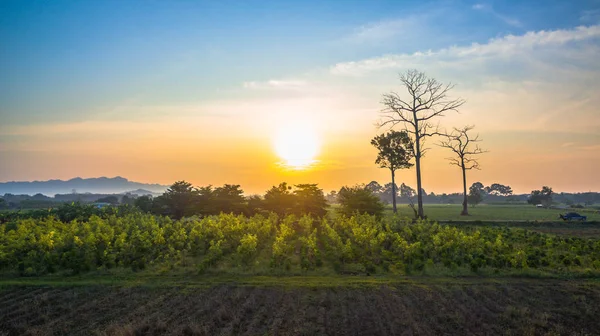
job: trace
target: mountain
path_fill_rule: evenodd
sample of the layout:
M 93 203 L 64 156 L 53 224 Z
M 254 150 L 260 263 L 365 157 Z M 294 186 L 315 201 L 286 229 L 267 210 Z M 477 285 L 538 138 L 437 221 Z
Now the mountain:
M 66 181 L 62 180 L 34 181 L 18 181 L 0 183 L 0 196 L 7 193 L 14 194 L 26 194 L 33 195 L 39 193 L 50 196 L 57 194 L 62 194 L 75 192 L 78 193 L 101 193 L 105 194 L 124 193 L 129 192 L 138 194 L 142 193 L 162 193 L 169 187 L 165 185 L 134 182 L 122 177 L 118 176 L 113 178 L 102 177 L 96 178 L 83 178 L 77 177 Z

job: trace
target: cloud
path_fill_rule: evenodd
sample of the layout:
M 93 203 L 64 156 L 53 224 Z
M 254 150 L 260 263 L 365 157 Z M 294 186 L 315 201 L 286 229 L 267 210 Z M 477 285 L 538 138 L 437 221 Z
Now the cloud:
M 359 75 L 378 70 L 394 68 L 409 68 L 424 64 L 429 65 L 435 62 L 448 62 L 454 60 L 480 58 L 496 58 L 510 56 L 526 51 L 533 51 L 537 48 L 544 47 L 561 46 L 568 43 L 600 38 L 600 24 L 591 26 L 582 26 L 571 29 L 564 29 L 549 31 L 528 32 L 523 35 L 509 35 L 499 38 L 490 39 L 487 44 L 474 43 L 468 46 L 454 46 L 434 51 L 417 52 L 410 54 L 393 54 L 358 61 L 339 63 L 330 68 L 331 73 L 338 75 Z M 457 65 L 453 63 L 447 65 Z
M 302 80 L 269 80 L 264 82 L 258 81 L 243 82 L 243 87 L 247 89 L 296 89 L 305 87 L 308 83 Z
M 501 14 L 494 10 L 492 6 L 490 5 L 483 4 L 479 3 L 472 6 L 472 9 L 489 13 L 491 14 L 505 23 L 511 26 L 516 27 L 521 27 L 523 26 L 521 22 L 517 19 L 509 17 L 505 15 Z
M 344 39 L 345 42 L 360 44 L 365 43 L 379 43 L 405 34 L 410 31 L 421 22 L 425 18 L 412 15 L 406 18 L 400 19 L 383 20 L 378 22 L 365 25 L 358 28 L 351 34 Z
M 591 10 L 585 10 L 581 12 L 580 18 L 579 18 L 581 22 L 588 23 L 596 23 L 600 22 L 600 9 L 595 9 Z

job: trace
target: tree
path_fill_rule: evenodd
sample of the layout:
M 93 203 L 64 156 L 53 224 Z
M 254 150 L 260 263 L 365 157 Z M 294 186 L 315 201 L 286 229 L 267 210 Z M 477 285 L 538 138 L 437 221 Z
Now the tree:
M 165 210 L 166 214 L 176 219 L 179 219 L 185 216 L 193 215 L 198 201 L 198 190 L 189 183 L 185 181 L 179 181 L 170 186 L 165 193 L 157 198 L 158 203 L 162 205 L 161 209 Z
M 545 207 L 549 207 L 552 203 L 553 192 L 552 188 L 543 185 L 542 190 L 533 190 L 530 195 L 527 201 L 529 204 L 538 205 L 536 204 L 541 204 Z
M 378 154 L 375 163 L 379 165 L 382 168 L 386 168 L 390 170 L 391 174 L 393 212 L 397 214 L 396 197 L 395 171 L 399 169 L 409 168 L 413 165 L 409 162 L 413 156 L 413 146 L 412 141 L 406 131 L 390 131 L 390 132 L 374 137 L 370 143 L 378 149 Z
M 393 183 L 387 183 L 382 188 L 382 192 L 375 196 L 379 196 L 380 200 L 386 204 L 391 204 L 393 201 L 394 195 L 397 196 L 399 188 L 398 188 L 397 184 Z
M 135 199 L 134 204 L 137 207 L 141 210 L 145 212 L 149 212 L 152 211 L 153 203 L 152 197 L 147 195 L 145 195 L 139 197 Z
M 463 191 L 463 198 L 461 215 L 468 215 L 468 205 L 467 186 L 466 171 L 473 169 L 480 169 L 479 164 L 475 157 L 475 156 L 485 152 L 479 147 L 477 143 L 480 142 L 479 135 L 473 137 L 468 134 L 475 126 L 466 126 L 460 129 L 456 127 L 450 134 L 445 134 L 445 139 L 439 142 L 439 146 L 450 149 L 457 157 L 447 158 L 450 160 L 450 164 L 460 167 L 462 171 Z
M 506 186 L 498 183 L 495 183 L 485 189 L 488 194 L 494 195 L 505 196 L 509 196 L 513 194 L 512 188 L 510 186 Z
M 247 215 L 252 216 L 261 213 L 263 210 L 263 199 L 258 195 L 252 195 L 248 197 L 247 198 Z
M 126 194 L 122 196 L 120 203 L 122 204 L 133 205 L 134 205 L 135 198 L 129 193 Z
M 246 209 L 246 200 L 243 195 L 243 191 L 239 185 L 226 184 L 221 187 L 216 187 L 212 193 L 212 198 L 216 212 L 240 214 L 244 213 Z
M 469 204 L 473 207 L 474 207 L 483 201 L 483 194 L 484 196 L 483 185 L 479 182 L 475 182 L 469 189 L 469 194 L 467 199 Z
M 327 202 L 332 203 L 336 203 L 337 201 L 337 191 L 333 190 L 331 190 L 326 196 L 326 198 Z
M 383 187 L 376 181 L 370 181 L 365 187 L 370 190 L 375 194 L 377 195 L 381 193 L 383 189 Z
M 274 186 L 265 193 L 263 202 L 265 210 L 277 213 L 281 216 L 292 214 L 294 210 L 295 200 L 295 195 L 291 191 L 292 187 L 283 182 L 278 185 L 279 186 Z
M 402 183 L 400 187 L 400 197 L 404 199 L 408 202 L 409 207 L 413 210 L 416 219 L 417 216 L 418 218 L 418 211 L 415 206 L 414 203 L 414 198 L 417 194 L 415 190 L 411 187 L 403 183 Z
M 297 184 L 293 193 L 296 197 L 296 213 L 300 215 L 305 214 L 312 215 L 318 217 L 323 217 L 327 212 L 327 202 L 322 189 L 318 188 L 316 184 Z
M 215 190 L 211 185 L 207 185 L 209 186 L 204 186 L 197 189 L 197 198 L 196 203 L 194 209 L 195 214 L 203 216 L 214 215 L 219 214 L 220 211 L 217 208 Z
M 356 213 L 362 214 L 364 213 L 381 217 L 384 209 L 384 205 L 377 196 L 372 193 L 372 191 L 364 186 L 356 186 L 352 187 L 342 187 L 338 194 L 338 198 L 340 205 L 340 213 L 346 216 L 350 216 Z
M 96 202 L 101 203 L 108 203 L 112 205 L 118 204 L 119 202 L 119 200 L 117 196 L 115 195 L 112 195 L 104 197 L 98 199 Z
M 379 127 L 401 125 L 410 136 L 413 143 L 413 152 L 415 160 L 417 184 L 418 218 L 424 218 L 421 167 L 421 159 L 427 151 L 425 144 L 425 138 L 440 134 L 434 120 L 448 112 L 454 112 L 465 103 L 463 99 L 449 99 L 448 94 L 453 87 L 452 83 L 445 85 L 432 78 L 427 77 L 424 73 L 414 70 L 410 70 L 399 75 L 401 83 L 408 93 L 408 99 L 401 97 L 397 92 L 391 92 L 383 95 L 383 119 L 379 122 Z

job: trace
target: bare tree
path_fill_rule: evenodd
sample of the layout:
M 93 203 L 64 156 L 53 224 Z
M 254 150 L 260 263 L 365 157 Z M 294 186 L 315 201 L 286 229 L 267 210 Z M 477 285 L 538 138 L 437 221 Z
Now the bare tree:
M 445 140 L 440 141 L 439 146 L 450 149 L 457 156 L 449 158 L 450 164 L 460 167 L 462 171 L 463 185 L 463 207 L 461 215 L 468 215 L 468 200 L 467 189 L 466 170 L 476 169 L 480 169 L 479 164 L 475 157 L 475 156 L 486 152 L 479 147 L 477 143 L 481 141 L 478 135 L 472 137 L 468 134 L 475 126 L 466 126 L 460 129 L 456 128 L 450 133 L 445 135 Z
M 445 85 L 432 78 L 427 77 L 424 73 L 416 70 L 411 70 L 400 74 L 400 81 L 408 94 L 406 99 L 396 92 L 391 92 L 383 95 L 382 103 L 385 107 L 382 111 L 382 119 L 379 123 L 380 127 L 388 126 L 392 128 L 400 124 L 413 140 L 413 151 L 415 158 L 417 185 L 418 218 L 424 218 L 423 205 L 421 160 L 428 148 L 424 146 L 425 138 L 440 134 L 439 124 L 434 124 L 434 120 L 438 117 L 442 117 L 447 112 L 457 112 L 459 107 L 466 102 L 462 99 L 449 99 L 448 94 L 454 86 L 450 84 Z

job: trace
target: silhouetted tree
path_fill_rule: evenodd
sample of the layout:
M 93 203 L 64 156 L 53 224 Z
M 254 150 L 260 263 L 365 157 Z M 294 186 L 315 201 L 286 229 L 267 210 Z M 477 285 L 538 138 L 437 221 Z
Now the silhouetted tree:
M 327 202 L 332 203 L 337 203 L 337 191 L 333 190 L 331 190 L 326 196 L 326 198 Z
M 185 181 L 177 181 L 162 195 L 157 197 L 156 201 L 163 206 L 160 208 L 167 213 L 166 214 L 176 219 L 179 219 L 185 216 L 193 215 L 195 212 L 198 200 L 198 190 L 189 183 Z
M 319 217 L 323 217 L 327 212 L 327 203 L 324 195 L 322 189 L 318 188 L 316 184 L 297 184 L 293 193 L 295 196 L 296 205 L 295 206 L 296 213 L 300 215 L 306 214 Z
M 221 211 L 217 206 L 215 191 L 211 185 L 207 186 L 199 187 L 197 190 L 197 195 L 195 204 L 194 209 L 195 214 L 203 216 L 214 215 L 219 214 Z
M 527 201 L 530 204 L 536 205 L 541 203 L 544 207 L 548 207 L 552 204 L 553 192 L 552 188 L 543 185 L 542 190 L 533 190 L 530 195 Z
M 495 183 L 490 186 L 485 188 L 485 189 L 488 194 L 495 195 L 504 196 L 508 196 L 513 194 L 512 188 L 510 186 L 506 186 L 498 183 Z
M 291 191 L 292 187 L 283 182 L 278 185 L 279 186 L 274 186 L 265 193 L 264 200 L 264 208 L 269 211 L 274 212 L 281 216 L 285 216 L 294 212 L 295 199 L 295 195 Z
M 212 199 L 214 203 L 214 207 L 218 212 L 240 214 L 244 213 L 246 209 L 246 200 L 243 195 L 243 191 L 240 187 L 240 185 L 234 185 L 226 184 L 221 187 L 216 187 L 212 193 Z M 202 192 L 199 193 L 202 195 Z
M 383 186 L 383 187 L 381 191 L 378 195 L 382 202 L 386 204 L 392 204 L 394 196 L 395 194 L 397 197 L 399 188 L 398 188 L 397 184 L 387 183 Z
M 462 211 L 460 215 L 468 215 L 468 205 L 467 184 L 466 171 L 473 169 L 480 169 L 479 164 L 475 157 L 475 156 L 485 152 L 479 147 L 477 143 L 480 142 L 479 135 L 474 136 L 470 136 L 469 132 L 475 127 L 473 126 L 466 126 L 462 128 L 454 128 L 453 132 L 445 135 L 445 139 L 440 142 L 439 146 L 450 149 L 456 156 L 449 158 L 451 164 L 460 167 L 462 171 L 463 193 Z
M 378 154 L 375 163 L 379 165 L 380 167 L 389 169 L 391 173 L 392 195 L 393 212 L 397 214 L 396 197 L 395 171 L 399 169 L 409 168 L 413 165 L 409 162 L 413 156 L 413 144 L 407 132 L 390 131 L 390 132 L 374 137 L 370 143 L 378 149 Z
M 350 216 L 356 213 L 364 213 L 381 217 L 383 213 L 384 206 L 376 195 L 374 195 L 370 189 L 365 188 L 365 186 L 356 186 L 352 187 L 342 187 L 338 194 L 338 198 L 340 205 L 340 213 L 346 216 Z
M 416 166 L 418 213 L 419 218 L 424 218 L 421 166 L 421 160 L 427 149 L 424 145 L 425 139 L 434 135 L 439 135 L 438 127 L 433 123 L 434 119 L 443 116 L 446 112 L 455 111 L 465 103 L 463 99 L 449 99 L 448 95 L 453 86 L 452 84 L 445 85 L 432 78 L 428 78 L 425 74 L 416 70 L 410 70 L 400 75 L 400 80 L 408 95 L 404 98 L 394 91 L 383 95 L 382 103 L 384 107 L 382 120 L 379 124 L 380 127 L 387 126 L 393 127 L 399 124 L 411 137 L 414 145 L 413 150 Z
M 263 212 L 264 203 L 262 198 L 258 195 L 250 195 L 252 196 L 247 197 L 247 214 L 251 216 L 258 214 Z
M 483 184 L 479 183 L 481 182 L 476 182 L 469 188 L 468 203 L 473 207 L 474 207 L 483 201 L 484 193 L 484 189 Z
M 383 187 L 376 181 L 370 181 L 365 187 L 370 190 L 375 194 L 377 195 L 381 193 L 383 189 Z

